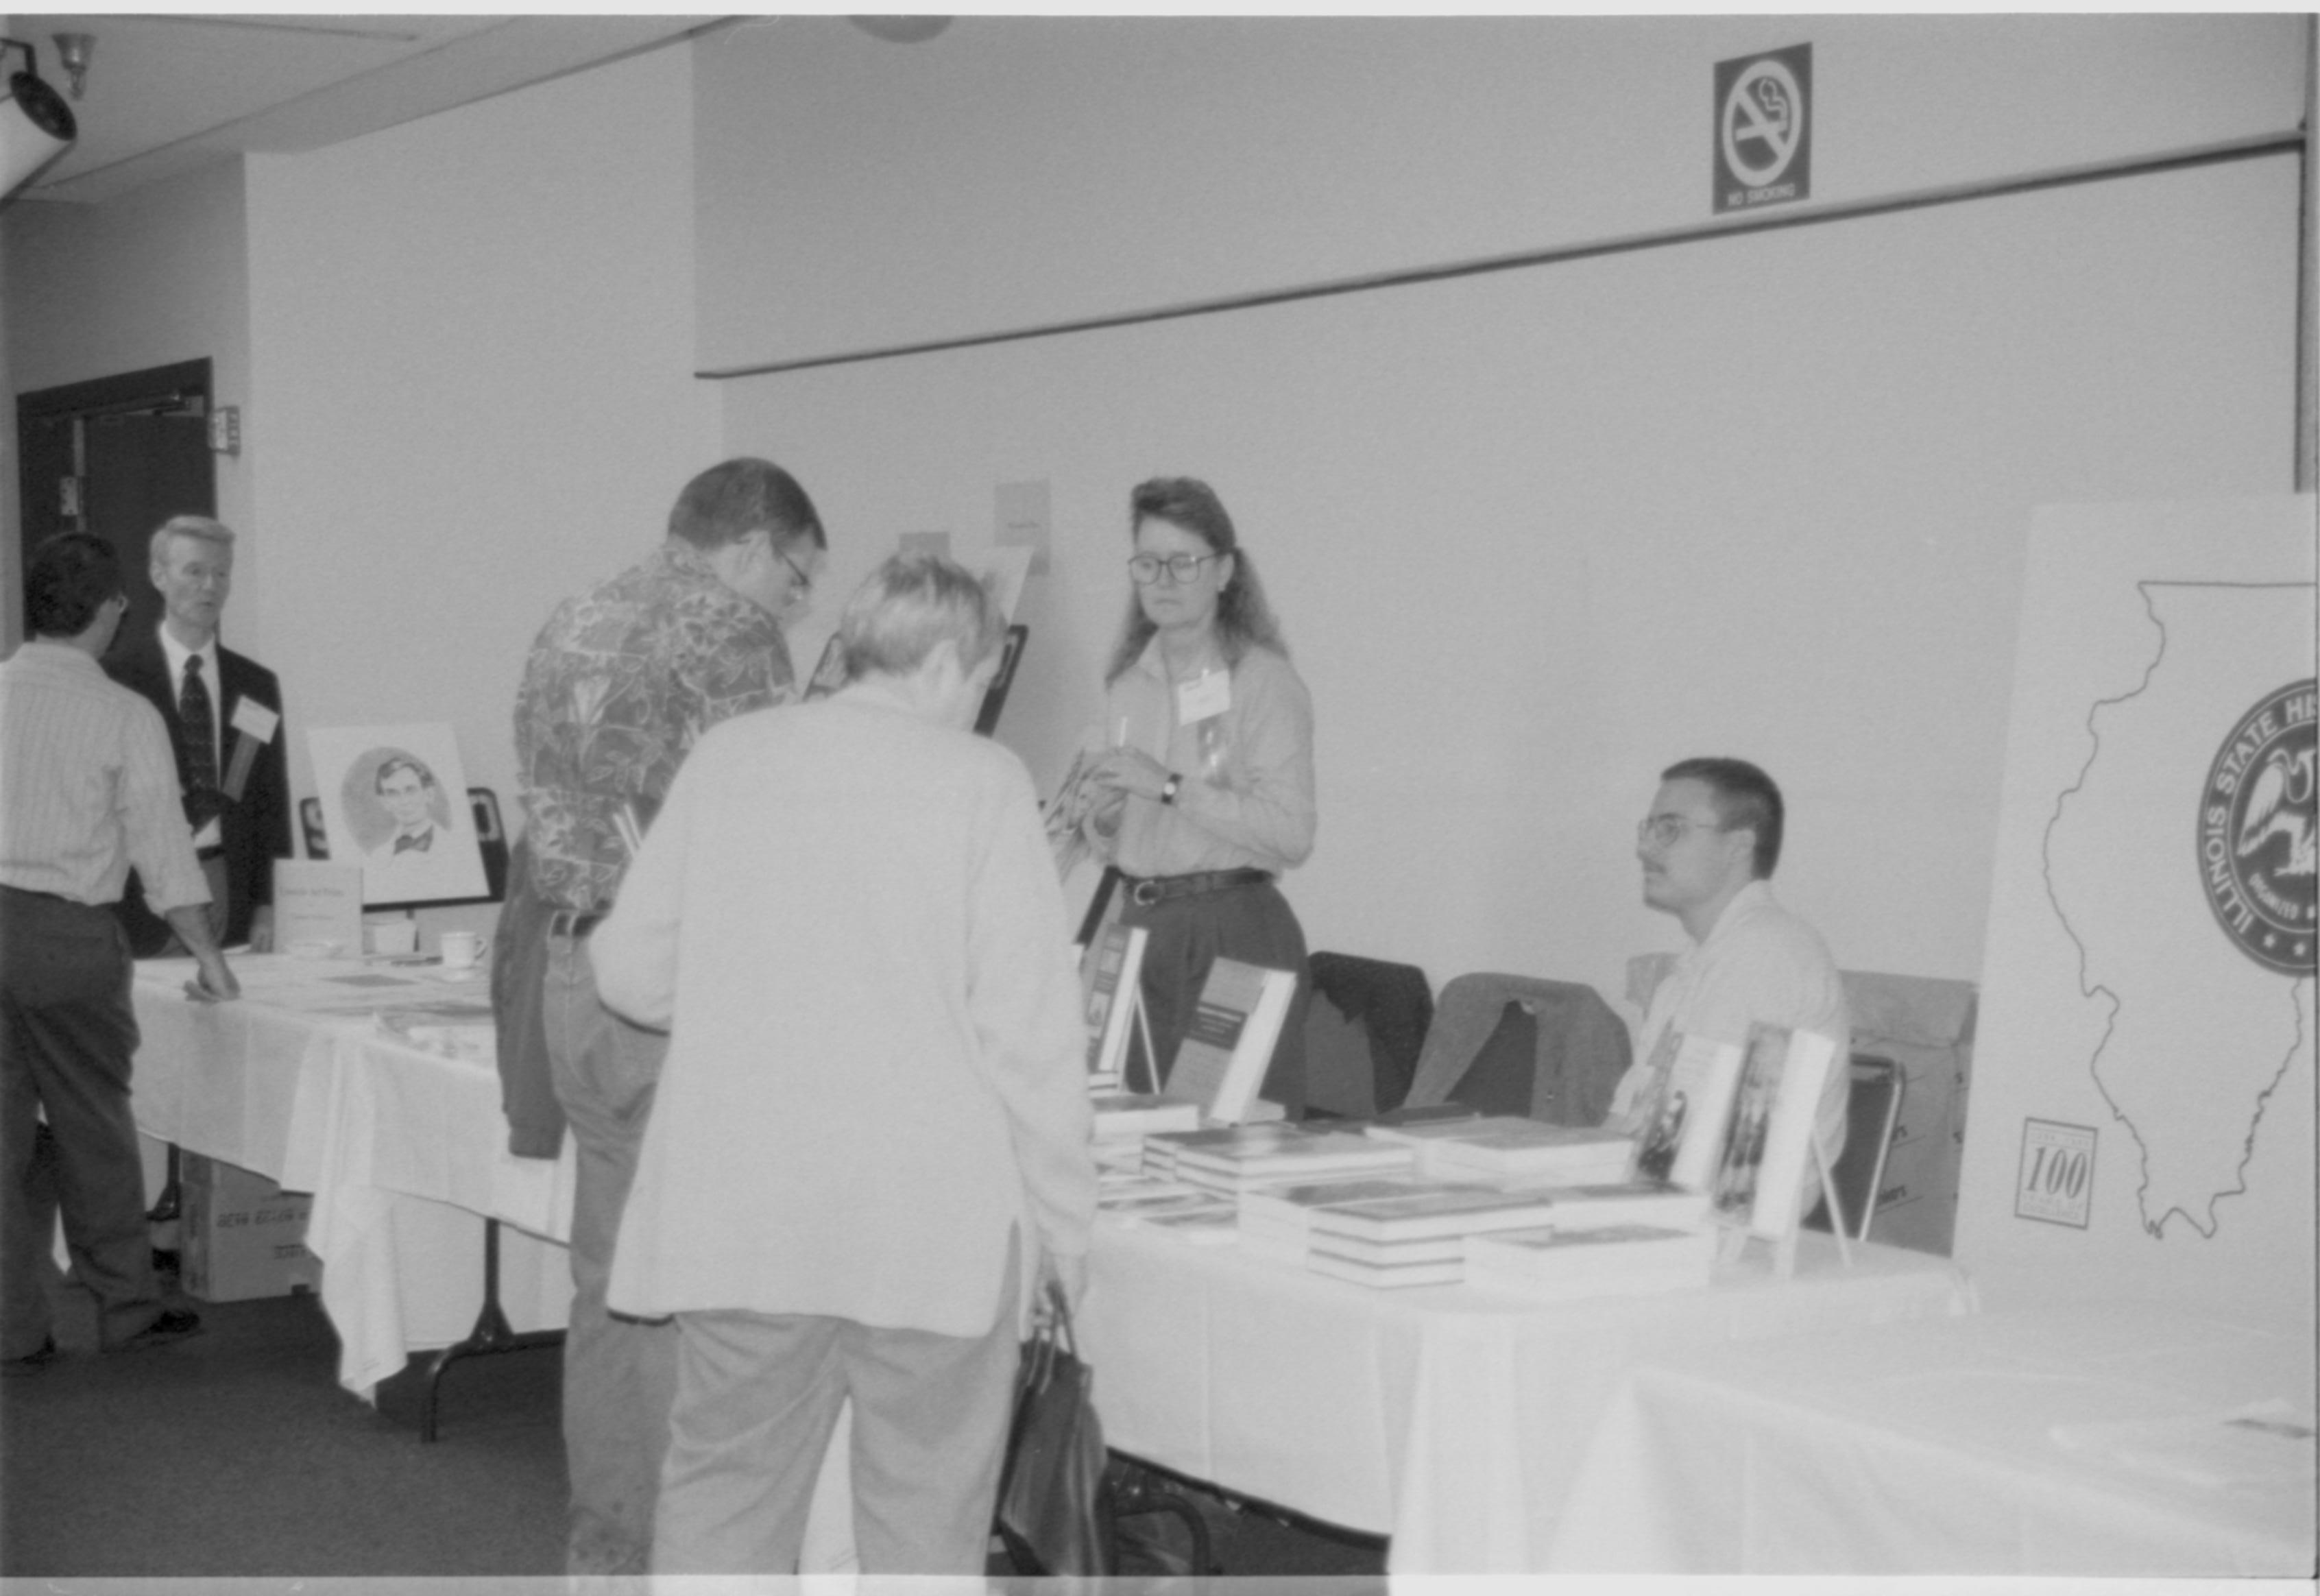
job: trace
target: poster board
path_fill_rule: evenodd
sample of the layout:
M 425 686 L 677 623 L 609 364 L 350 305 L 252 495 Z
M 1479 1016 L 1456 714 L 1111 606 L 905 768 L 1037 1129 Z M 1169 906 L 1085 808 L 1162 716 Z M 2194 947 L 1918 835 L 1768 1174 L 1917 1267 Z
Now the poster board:
M 2303 1327 L 2314 1308 L 2313 724 L 2315 532 L 2309 496 L 2039 510 L 2031 529 L 1954 1253 L 1978 1276 L 1989 1305 L 2161 1298 Z M 2265 902 L 2302 924 L 2300 940 L 2251 911 Z
M 467 799 L 467 785 L 454 732 L 448 723 L 309 730 L 309 745 L 331 860 L 361 866 L 366 907 L 479 899 L 488 896 L 486 875 Z

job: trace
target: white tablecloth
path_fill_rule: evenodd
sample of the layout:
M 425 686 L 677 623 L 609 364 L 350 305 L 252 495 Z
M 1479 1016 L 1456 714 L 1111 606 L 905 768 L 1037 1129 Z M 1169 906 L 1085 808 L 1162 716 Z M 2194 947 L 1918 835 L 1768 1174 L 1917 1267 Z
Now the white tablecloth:
M 2099 1448 L 2066 1446 L 2055 1435 L 2222 1415 L 2271 1398 L 2311 1412 L 2315 1351 L 2312 1326 L 2263 1328 L 2152 1310 L 2013 1312 L 1656 1357 L 1633 1369 L 1591 1444 L 1550 1564 L 1561 1572 L 2180 1577 L 2311 1576 L 2315 1551 L 2312 1476 L 2198 1484 Z
M 134 996 L 142 1038 L 132 1077 L 132 1109 L 145 1134 L 250 1169 L 315 1198 L 305 1244 L 323 1261 L 322 1303 L 340 1338 L 340 1383 L 360 1393 L 403 1369 L 412 1352 L 450 1345 L 471 1329 L 483 1300 L 483 1215 L 503 1220 L 501 1303 L 516 1329 L 561 1327 L 572 1292 L 566 1248 L 571 1202 L 572 1150 L 556 1162 L 510 1156 L 498 1080 L 491 1064 L 438 1056 L 383 1036 L 367 1009 L 455 996 L 488 1002 L 483 976 L 449 984 L 422 970 L 248 955 L 233 960 L 244 999 L 205 1006 L 183 996 L 191 961 L 140 961 Z
M 1373 1292 L 1227 1247 L 1205 1247 L 1101 1220 L 1080 1330 L 1109 1444 L 1160 1465 L 1335 1524 L 1392 1537 L 1389 1564 L 1395 1573 L 1526 1573 L 1544 1567 L 1587 1438 L 1620 1373 L 1639 1356 L 1797 1333 L 1832 1324 L 1870 1325 L 1971 1312 L 1971 1283 L 1945 1259 L 1880 1247 L 1856 1247 L 1854 1268 L 1841 1270 L 1829 1238 L 1804 1237 L 1796 1278 L 1773 1280 L 1761 1245 L 1711 1291 L 1551 1304 L 1460 1286 Z

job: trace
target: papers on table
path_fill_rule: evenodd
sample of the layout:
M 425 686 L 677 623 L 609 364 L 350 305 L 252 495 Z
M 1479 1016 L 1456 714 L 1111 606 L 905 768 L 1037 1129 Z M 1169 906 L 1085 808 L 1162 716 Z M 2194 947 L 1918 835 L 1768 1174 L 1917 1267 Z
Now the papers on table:
M 2320 1431 L 2313 1408 L 2275 1399 L 2221 1411 L 2157 1419 L 2052 1426 L 2049 1436 L 2062 1447 L 2117 1462 L 2141 1473 L 2201 1488 L 2216 1490 L 2261 1485 L 2313 1485 L 2320 1453 Z

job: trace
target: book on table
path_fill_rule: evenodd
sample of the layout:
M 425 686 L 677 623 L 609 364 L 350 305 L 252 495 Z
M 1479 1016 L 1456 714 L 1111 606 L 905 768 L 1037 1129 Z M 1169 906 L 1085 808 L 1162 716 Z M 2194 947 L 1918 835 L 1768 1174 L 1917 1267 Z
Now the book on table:
M 1469 1285 L 1561 1300 L 1704 1289 L 1710 1283 L 1716 1257 L 1717 1231 L 1710 1226 L 1682 1229 L 1641 1225 L 1622 1225 L 1587 1229 L 1545 1228 L 1475 1234 L 1464 1238 L 1465 1281 Z
M 1159 1183 L 1148 1190 L 1117 1190 L 1099 1192 L 1098 1211 L 1130 1222 L 1145 1219 L 1187 1212 L 1217 1213 L 1231 1206 L 1213 1194 L 1192 1190 L 1164 1190 Z
M 1714 1175 L 1735 1106 L 1744 1053 L 1738 1046 L 1670 1032 L 1662 1041 L 1670 1056 L 1651 1073 L 1651 1084 L 1630 1120 L 1635 1128 L 1636 1153 L 1632 1173 L 1638 1178 L 1663 1180 L 1690 1190 L 1706 1191 Z
M 1544 1192 L 1437 1185 L 1432 1188 L 1336 1202 L 1314 1209 L 1308 1222 L 1313 1237 L 1344 1236 L 1376 1244 L 1457 1237 L 1491 1229 L 1528 1228 L 1554 1223 L 1556 1202 Z
M 1457 1234 L 1393 1241 L 1374 1241 L 1347 1235 L 1315 1230 L 1307 1240 L 1303 1256 L 1309 1264 L 1313 1257 L 1325 1257 L 1382 1267 L 1413 1265 L 1455 1263 L 1463 1266 L 1464 1237 Z
M 1427 1260 L 1391 1264 L 1372 1264 L 1356 1259 L 1308 1251 L 1304 1265 L 1309 1272 L 1378 1289 L 1393 1289 L 1459 1283 L 1464 1276 L 1464 1265 L 1462 1259 Z
M 1275 1149 L 1308 1138 L 1316 1133 L 1300 1123 L 1276 1120 L 1228 1125 L 1198 1122 L 1192 1126 L 1150 1133 L 1144 1141 L 1146 1166 L 1164 1174 L 1173 1173 L 1180 1155 L 1187 1150 L 1241 1149 L 1247 1152 Z
M 1295 989 L 1295 974 L 1222 957 L 1213 960 L 1163 1090 L 1164 1095 L 1197 1103 L 1205 1118 L 1226 1125 L 1242 1121 L 1255 1103 Z
M 1174 1167 L 1174 1177 L 1232 1194 L 1254 1185 L 1317 1179 L 1328 1175 L 1409 1168 L 1412 1160 L 1406 1149 L 1385 1148 L 1362 1138 L 1322 1133 L 1272 1148 L 1240 1152 L 1220 1149 L 1179 1151 Z
M 1199 1126 L 1198 1106 L 1151 1093 L 1099 1093 L 1091 1095 L 1095 1139 L 1102 1141 L 1144 1138 L 1161 1132 L 1189 1130 Z
M 1116 1088 L 1121 1080 L 1139 999 L 1140 969 L 1147 938 L 1146 928 L 1114 922 L 1103 928 L 1083 951 L 1080 966 L 1083 1014 L 1089 1033 L 1088 1066 L 1092 1082 Z
M 1374 1138 L 1402 1142 L 1418 1148 L 1420 1169 L 1447 1176 L 1475 1175 L 1539 1177 L 1577 1183 L 1626 1179 L 1633 1156 L 1632 1138 L 1608 1129 L 1563 1127 L 1517 1116 L 1491 1116 L 1475 1120 L 1395 1127 L 1369 1126 L 1364 1133 Z
M 1794 1232 L 1802 1215 L 1803 1183 L 1812 1157 L 1818 1104 L 1835 1063 L 1835 1040 L 1824 1035 L 1760 1023 L 1750 1028 L 1732 1112 L 1708 1188 L 1713 1216 L 1761 1237 L 1778 1240 Z
M 1404 1195 L 1418 1190 L 1438 1189 L 1440 1185 L 1405 1170 L 1337 1179 L 1255 1185 L 1240 1192 L 1237 1198 L 1244 1230 L 1267 1231 L 1301 1241 L 1310 1230 L 1312 1213 L 1329 1205 L 1364 1199 Z M 1479 1186 L 1461 1189 L 1486 1190 Z
M 1176 1206 L 1154 1205 L 1120 1215 L 1132 1227 L 1170 1235 L 1198 1245 L 1227 1245 L 1237 1239 L 1236 1210 L 1230 1201 L 1212 1197 L 1184 1200 Z
M 1709 1220 L 1708 1197 L 1705 1190 L 1688 1190 L 1665 1181 L 1638 1180 L 1609 1183 L 1538 1187 L 1555 1201 L 1554 1225 L 1563 1229 L 1600 1229 L 1609 1225 L 1639 1224 L 1678 1229 L 1703 1228 Z

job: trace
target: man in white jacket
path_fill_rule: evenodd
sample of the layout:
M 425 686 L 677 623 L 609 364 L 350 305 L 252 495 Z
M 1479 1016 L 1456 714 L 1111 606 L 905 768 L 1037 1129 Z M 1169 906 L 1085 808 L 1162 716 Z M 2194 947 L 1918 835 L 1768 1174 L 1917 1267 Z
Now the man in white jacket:
M 609 1303 L 621 1313 L 675 1316 L 680 1336 L 678 1390 L 654 1533 L 657 1573 L 793 1573 L 817 1470 L 842 1403 L 851 1397 L 855 1538 L 865 1573 L 981 1573 L 1002 1458 L 1020 1323 L 1037 1283 L 1079 1294 L 1095 1193 L 1081 1021 L 1066 915 L 1028 773 L 1014 754 L 966 730 L 1000 652 L 1004 621 L 974 576 L 944 560 L 893 558 L 851 599 L 839 626 L 850 684 L 827 701 L 740 716 L 707 732 L 689 757 L 592 948 L 603 1002 L 639 1024 L 670 1028 L 672 1041 L 614 1254 Z

